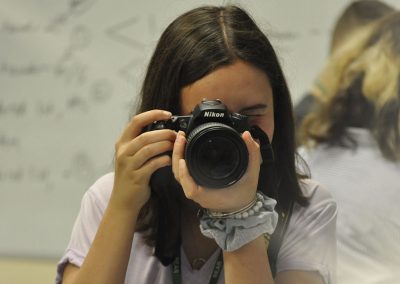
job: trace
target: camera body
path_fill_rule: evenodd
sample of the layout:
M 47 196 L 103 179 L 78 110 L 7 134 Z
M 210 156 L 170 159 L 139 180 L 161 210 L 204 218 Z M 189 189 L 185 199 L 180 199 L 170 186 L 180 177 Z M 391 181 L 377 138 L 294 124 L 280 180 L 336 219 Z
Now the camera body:
M 185 152 L 185 159 L 190 173 L 194 180 L 200 185 L 209 188 L 222 188 L 227 187 L 237 182 L 247 170 L 248 162 L 248 150 L 241 136 L 243 132 L 250 129 L 248 122 L 247 117 L 238 113 L 230 113 L 225 105 L 219 100 L 204 100 L 196 106 L 191 115 L 183 116 L 172 116 L 171 119 L 164 121 L 157 121 L 146 127 L 143 131 L 150 131 L 164 129 L 180 130 L 185 132 L 187 140 Z

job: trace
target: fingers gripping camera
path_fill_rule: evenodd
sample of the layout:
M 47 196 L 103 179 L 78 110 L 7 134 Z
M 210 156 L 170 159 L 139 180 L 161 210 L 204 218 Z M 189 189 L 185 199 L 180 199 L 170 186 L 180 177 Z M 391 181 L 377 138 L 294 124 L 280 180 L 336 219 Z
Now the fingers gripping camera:
M 190 173 L 194 180 L 200 185 L 210 188 L 222 188 L 230 186 L 239 180 L 245 174 L 248 164 L 248 150 L 241 136 L 243 132 L 250 129 L 246 116 L 236 113 L 230 113 L 224 104 L 219 100 L 205 100 L 196 106 L 192 114 L 187 116 L 173 116 L 170 120 L 164 121 L 157 121 L 146 127 L 145 131 L 149 131 L 161 129 L 171 129 L 177 131 L 181 130 L 186 133 L 187 141 L 185 152 L 185 159 Z

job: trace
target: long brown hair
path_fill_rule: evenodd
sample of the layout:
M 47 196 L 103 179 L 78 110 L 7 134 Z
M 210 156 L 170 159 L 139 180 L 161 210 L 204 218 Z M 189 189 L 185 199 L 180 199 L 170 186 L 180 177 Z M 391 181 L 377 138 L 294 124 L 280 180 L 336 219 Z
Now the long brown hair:
M 190 11 L 180 16 L 169 25 L 162 35 L 148 66 L 147 73 L 141 91 L 141 101 L 137 112 L 141 112 L 157 108 L 168 110 L 175 114 L 180 114 L 179 96 L 182 88 L 193 83 L 220 67 L 232 64 L 239 59 L 248 62 L 266 73 L 271 83 L 273 91 L 275 130 L 272 146 L 274 151 L 276 172 L 280 182 L 278 191 L 268 192 L 268 188 L 262 189 L 267 193 L 278 200 L 278 204 L 286 209 L 292 200 L 304 205 L 308 202 L 301 192 L 295 165 L 295 142 L 291 100 L 288 88 L 281 68 L 274 50 L 267 38 L 247 13 L 242 9 L 236 6 L 204 6 Z M 180 201 L 179 186 L 168 172 L 164 169 L 153 176 L 152 193 L 151 198 L 142 210 L 138 223 L 138 230 L 146 232 L 145 238 L 149 244 L 156 247 L 156 254 L 164 264 L 168 264 L 175 255 L 179 246 L 179 238 L 180 228 L 179 221 Z M 162 186 L 156 181 L 160 175 L 163 180 Z

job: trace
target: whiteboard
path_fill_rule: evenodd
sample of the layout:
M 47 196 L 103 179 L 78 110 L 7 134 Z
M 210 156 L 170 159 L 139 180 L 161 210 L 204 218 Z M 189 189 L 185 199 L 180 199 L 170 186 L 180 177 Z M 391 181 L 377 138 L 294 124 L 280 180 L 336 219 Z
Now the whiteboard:
M 206 3 L 223 4 L 229 1 L 170 1 L 160 0 L 139 1 L 115 0 L 111 1 L 85 0 L 32 1 L 26 0 L 0 0 L 0 211 L 0 256 L 13 256 L 59 258 L 68 242 L 73 223 L 78 212 L 82 195 L 98 177 L 112 170 L 114 144 L 127 121 L 133 107 L 149 57 L 164 27 L 178 15 L 187 10 Z M 304 93 L 323 63 L 327 55 L 330 31 L 336 16 L 342 9 L 347 1 L 291 0 L 230 1 L 239 3 L 250 12 L 270 37 L 278 52 L 295 101 Z

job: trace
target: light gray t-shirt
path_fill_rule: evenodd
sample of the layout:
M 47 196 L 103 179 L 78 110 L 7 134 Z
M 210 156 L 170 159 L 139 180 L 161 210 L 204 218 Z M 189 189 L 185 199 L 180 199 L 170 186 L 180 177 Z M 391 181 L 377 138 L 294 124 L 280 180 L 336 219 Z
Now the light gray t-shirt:
M 335 283 L 336 241 L 335 237 L 336 219 L 336 203 L 328 192 L 316 182 L 309 180 L 305 180 L 302 189 L 305 195 L 310 198 L 310 204 L 307 208 L 295 204 L 285 237 L 277 259 L 277 271 L 292 270 L 309 270 L 319 272 L 327 284 Z M 61 283 L 62 276 L 65 265 L 69 262 L 77 266 L 81 266 L 94 238 L 100 222 L 109 200 L 113 185 L 114 173 L 109 173 L 98 180 L 85 194 L 82 200 L 80 211 L 74 225 L 70 241 L 65 252 L 58 265 L 56 283 Z M 153 254 L 153 249 L 144 244 L 139 233 L 135 233 L 125 283 L 131 283 L 168 284 L 172 283 L 172 277 L 171 266 L 164 267 Z M 193 270 L 190 265 L 184 253 L 181 248 L 181 267 L 183 283 L 198 284 L 208 283 L 218 256 L 219 251 L 216 251 L 200 270 Z M 223 270 L 217 283 L 224 283 Z
M 337 258 L 338 262 L 337 271 L 338 283 L 343 284 L 361 283 L 366 284 L 400 284 L 400 163 L 391 162 L 383 158 L 375 141 L 368 130 L 357 128 L 348 128 L 349 132 L 358 143 L 356 150 L 337 147 L 328 147 L 322 144 L 310 151 L 300 147 L 299 152 L 306 161 L 311 170 L 312 176 L 327 187 L 337 202 L 338 206 L 337 232 L 338 242 Z

